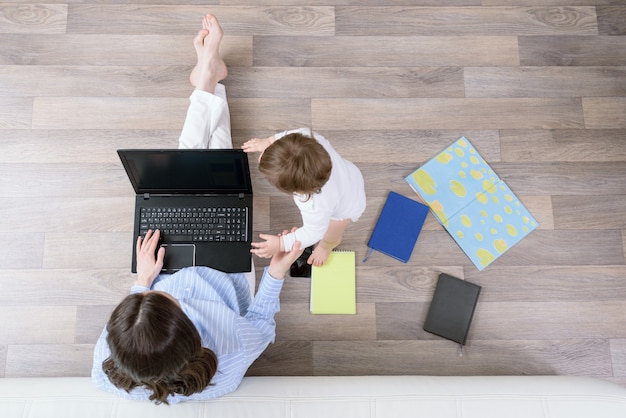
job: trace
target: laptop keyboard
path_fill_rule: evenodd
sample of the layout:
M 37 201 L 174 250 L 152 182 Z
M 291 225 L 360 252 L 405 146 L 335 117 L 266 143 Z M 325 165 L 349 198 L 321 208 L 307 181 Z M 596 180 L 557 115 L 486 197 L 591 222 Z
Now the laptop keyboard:
M 160 229 L 163 241 L 172 242 L 245 242 L 247 238 L 247 231 L 248 213 L 247 208 L 234 207 L 205 208 L 174 207 L 160 208 L 140 208 L 140 235 L 144 236 L 150 230 Z

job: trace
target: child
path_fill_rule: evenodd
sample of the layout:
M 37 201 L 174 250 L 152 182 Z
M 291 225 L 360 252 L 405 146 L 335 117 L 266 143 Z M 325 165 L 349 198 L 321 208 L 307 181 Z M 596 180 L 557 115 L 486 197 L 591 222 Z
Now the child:
M 341 242 L 346 227 L 351 223 L 357 221 L 366 208 L 366 201 L 363 177 L 358 168 L 352 163 L 342 158 L 324 137 L 303 127 L 303 129 L 287 131 L 263 139 L 253 138 L 242 145 L 244 152 L 260 152 L 259 163 L 259 170 L 269 182 L 282 191 L 293 196 L 296 204 L 301 212 L 303 226 L 292 231 L 277 235 L 260 234 L 262 242 L 253 242 L 251 252 L 261 257 L 270 257 L 277 252 L 290 251 L 295 241 L 299 241 L 304 248 L 318 243 L 307 263 L 317 266 L 324 265 L 331 251 Z

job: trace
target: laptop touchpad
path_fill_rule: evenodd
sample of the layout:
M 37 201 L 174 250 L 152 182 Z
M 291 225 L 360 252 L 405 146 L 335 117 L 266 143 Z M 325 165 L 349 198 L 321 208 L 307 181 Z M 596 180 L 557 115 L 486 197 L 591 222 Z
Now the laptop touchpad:
M 182 269 L 186 267 L 195 266 L 195 244 L 164 244 L 161 246 L 165 248 L 165 252 L 163 270 L 170 272 Z

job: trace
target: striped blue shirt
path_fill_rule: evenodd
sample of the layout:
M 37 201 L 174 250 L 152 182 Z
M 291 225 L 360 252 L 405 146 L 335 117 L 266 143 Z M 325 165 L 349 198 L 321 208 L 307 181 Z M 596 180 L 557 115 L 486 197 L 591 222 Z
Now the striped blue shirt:
M 274 315 L 280 310 L 279 295 L 284 281 L 275 279 L 265 270 L 255 298 L 251 301 L 249 286 L 244 274 L 228 274 L 205 267 L 190 267 L 171 275 L 161 275 L 156 278 L 151 289 L 166 292 L 178 300 L 183 310 L 197 328 L 202 340 L 202 345 L 214 351 L 218 358 L 218 370 L 208 387 L 203 391 L 187 397 L 180 395 L 168 396 L 168 403 L 174 404 L 185 400 L 215 398 L 234 391 L 240 384 L 248 368 L 275 338 L 275 326 Z M 114 386 L 110 381 L 102 369 L 102 364 L 110 355 L 110 350 L 106 341 L 107 331 L 105 327 L 95 346 L 92 373 L 92 379 L 97 387 L 117 394 L 125 398 L 137 400 L 150 398 L 151 392 L 142 387 L 135 388 L 129 393 Z M 143 292 L 150 289 L 140 286 L 132 286 L 131 293 Z

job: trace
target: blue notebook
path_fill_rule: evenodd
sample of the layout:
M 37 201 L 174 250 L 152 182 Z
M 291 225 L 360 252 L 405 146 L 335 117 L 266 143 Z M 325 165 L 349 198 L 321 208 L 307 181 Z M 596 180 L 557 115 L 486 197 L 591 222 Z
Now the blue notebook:
M 403 262 L 408 262 L 429 211 L 429 207 L 421 203 L 391 191 L 388 196 L 368 243 L 370 250 L 367 257 L 362 261 L 366 261 L 374 250 L 375 250 L 397 259 Z

